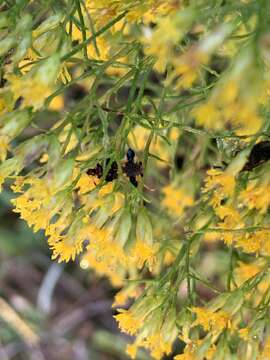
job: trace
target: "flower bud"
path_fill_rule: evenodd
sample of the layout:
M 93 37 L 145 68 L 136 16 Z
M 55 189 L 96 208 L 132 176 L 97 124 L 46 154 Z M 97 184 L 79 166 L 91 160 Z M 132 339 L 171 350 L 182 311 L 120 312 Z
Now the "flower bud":
M 214 299 L 208 304 L 207 308 L 213 312 L 214 312 L 222 308 L 224 308 L 223 307 L 229 298 L 230 297 L 230 293 L 222 293 Z
M 27 110 L 16 110 L 12 112 L 5 115 L 0 118 L 0 136 L 3 135 L 8 136 L 11 140 L 21 133 L 24 129 L 30 122 L 31 120 L 31 116 L 29 111 Z
M 137 218 L 136 231 L 136 235 L 137 241 L 140 241 L 147 244 L 152 245 L 153 241 L 153 236 L 152 225 L 146 210 L 142 207 L 139 211 Z
M 240 290 L 236 291 L 235 291 L 231 294 L 230 295 L 223 308 L 223 310 L 231 315 L 234 315 L 241 307 L 243 303 L 244 299 L 243 292 Z
M 0 14 L 0 29 L 7 27 L 9 23 L 8 12 L 9 11 L 2 11 Z
M 122 213 L 120 218 L 118 227 L 116 233 L 115 238 L 116 236 L 116 240 L 120 245 L 122 247 L 124 247 L 128 239 L 130 232 L 132 223 L 132 219 L 130 211 L 127 207 Z
M 15 31 L 16 36 L 17 36 L 21 37 L 23 33 L 24 36 L 25 31 L 30 30 L 32 27 L 32 18 L 30 14 L 25 14 L 18 22 L 16 26 Z
M 198 347 L 195 353 L 196 354 L 196 358 L 201 359 L 203 359 L 205 356 L 207 352 L 211 345 L 212 340 L 210 336 L 206 336 L 202 342 Z
M 227 341 L 226 343 L 223 339 L 219 341 L 217 345 L 217 348 L 212 359 L 215 360 L 221 360 L 232 359 L 230 350 L 228 346 Z
M 14 153 L 14 155 L 18 158 L 19 158 L 23 165 L 23 167 L 30 165 L 33 161 L 39 158 L 43 153 L 47 151 L 49 143 L 49 137 L 45 135 L 41 134 L 43 135 L 38 135 L 33 138 L 29 140 L 24 141 L 22 144 L 15 148 Z
M 12 33 L 5 37 L 0 41 L 0 56 L 2 56 L 7 52 L 14 46 L 22 41 L 23 41 L 21 38 L 22 34 L 25 35 L 25 31 L 30 30 L 30 29 L 32 25 L 32 17 L 28 14 L 27 14 L 22 18 L 21 18 L 17 24 L 15 29 Z M 0 21 L 1 23 L 1 19 L 0 17 Z
M 35 75 L 34 75 L 39 82 L 43 85 L 47 85 L 48 86 L 54 84 L 58 74 L 60 66 L 60 57 L 58 53 L 55 53 L 43 62 L 41 66 L 37 68 Z
M 6 54 L 16 43 L 16 38 L 14 34 L 13 33 L 3 38 L 0 42 L 0 56 L 2 56 Z
M 193 317 L 189 308 L 182 308 L 177 315 L 176 320 L 178 327 L 181 328 L 185 323 L 189 323 L 191 326 L 191 324 L 193 321 Z
M 21 170 L 23 166 L 19 158 L 14 157 L 12 158 L 7 160 L 0 165 L 0 193 L 1 191 L 1 185 L 4 183 L 5 179 L 11 175 L 18 174 Z
M 28 50 L 31 46 L 32 38 L 31 32 L 29 31 L 25 33 L 24 36 L 18 44 L 16 48 L 16 50 L 13 56 L 12 55 L 13 64 L 16 66 L 21 59 L 25 56 Z
M 42 23 L 37 29 L 35 29 L 33 33 L 34 37 L 37 37 L 46 32 L 55 28 L 61 21 L 63 17 L 63 15 L 61 12 L 50 17 L 44 21 Z
M 56 135 L 52 135 L 50 138 L 50 141 L 48 151 L 48 159 L 49 157 L 48 163 L 48 167 L 49 169 L 53 169 L 56 166 L 60 159 L 61 155 L 61 146 L 57 136 Z
M 69 183 L 72 181 L 72 176 L 74 165 L 74 159 L 70 158 L 68 159 L 64 159 L 59 161 L 55 168 L 50 172 L 48 174 L 48 185 L 52 193 L 55 193 L 62 189 Z

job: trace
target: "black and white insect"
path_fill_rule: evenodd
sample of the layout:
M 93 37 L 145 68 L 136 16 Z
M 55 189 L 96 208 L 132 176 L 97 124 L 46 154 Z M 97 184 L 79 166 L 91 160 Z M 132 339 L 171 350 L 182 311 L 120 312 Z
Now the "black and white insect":
M 135 161 L 135 152 L 130 148 L 129 148 L 126 155 L 126 160 L 122 167 L 122 171 L 126 174 L 132 184 L 136 187 L 138 186 L 137 176 L 143 176 L 143 169 L 142 162 Z M 118 166 L 116 162 L 117 161 L 113 161 L 110 166 L 105 178 L 105 181 L 110 182 L 118 178 Z M 103 178 L 103 167 L 99 162 L 95 168 L 88 169 L 87 174 L 89 175 L 96 176 L 99 178 Z M 106 158 L 106 166 L 108 166 L 111 160 Z
M 127 160 L 122 168 L 124 173 L 129 177 L 131 183 L 136 187 L 138 186 L 137 176 L 143 176 L 143 169 L 142 162 L 137 162 L 133 159 L 135 159 L 135 152 L 130 148 L 129 148 L 126 156 Z
M 116 161 L 113 161 L 106 175 L 105 180 L 108 182 L 110 182 L 118 178 L 118 167 Z M 87 174 L 90 175 L 98 177 L 99 179 L 102 178 L 103 174 L 103 166 L 99 163 L 98 163 L 95 168 L 88 169 Z M 110 159 L 106 159 L 106 166 L 108 166 L 110 162 Z

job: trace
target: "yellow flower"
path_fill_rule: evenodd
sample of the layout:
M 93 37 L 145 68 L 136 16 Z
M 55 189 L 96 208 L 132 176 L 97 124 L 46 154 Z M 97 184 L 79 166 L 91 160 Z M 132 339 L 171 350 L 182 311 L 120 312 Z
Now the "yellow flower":
M 247 206 L 249 210 L 255 209 L 259 211 L 260 213 L 265 214 L 270 204 L 269 185 L 268 183 L 264 184 L 258 184 L 257 186 L 256 182 L 250 182 L 247 187 L 246 189 L 241 192 L 239 197 L 243 202 L 243 204 Z
M 267 339 L 264 343 L 262 349 L 262 350 L 258 358 L 260 360 L 268 360 L 270 357 L 270 340 L 268 337 Z
M 0 161 L 4 161 L 6 159 L 7 153 L 9 150 L 9 144 L 10 140 L 9 136 L 0 134 Z
M 216 186 L 221 186 L 223 194 L 226 196 L 229 196 L 233 194 L 235 186 L 235 179 L 233 175 L 218 170 L 212 169 L 211 169 L 207 171 L 208 178 L 207 176 L 205 187 L 205 191 L 212 189 Z
M 54 111 L 59 111 L 63 110 L 64 106 L 64 100 L 63 95 L 57 95 L 59 96 L 55 96 L 52 100 L 49 105 L 49 110 Z
M 80 194 L 84 194 L 92 190 L 97 186 L 100 181 L 96 176 L 92 176 L 88 175 L 85 173 L 83 173 L 78 181 L 76 186 L 79 190 L 78 193 Z
M 218 109 L 211 102 L 207 102 L 195 108 L 192 112 L 192 113 L 195 118 L 198 125 L 203 126 L 208 129 L 218 130 L 222 128 L 223 124 L 221 120 L 220 119 L 220 114 Z
M 260 230 L 262 231 L 258 231 L 251 233 L 242 234 L 242 236 L 239 235 L 239 236 L 236 241 L 236 246 L 242 248 L 244 252 L 251 253 L 255 253 L 258 255 L 261 251 L 262 253 L 264 249 L 270 241 L 270 232 L 268 231 Z
M 128 344 L 126 349 L 126 353 L 130 356 L 131 359 L 136 359 L 136 358 L 138 347 L 136 344 Z
M 26 221 L 30 227 L 32 225 L 35 232 L 41 229 L 45 229 L 50 220 L 51 216 L 55 214 L 56 208 L 52 200 L 51 194 L 48 188 L 46 183 L 40 179 L 36 178 L 30 178 L 24 180 L 24 185 L 31 185 L 23 194 L 12 200 L 12 202 L 15 206 L 14 212 L 20 213 L 20 217 Z M 52 206 L 51 212 L 47 210 Z M 19 185 L 22 187 L 22 184 Z
M 20 77 L 13 74 L 9 74 L 8 78 L 10 89 L 14 95 L 15 99 L 22 97 L 23 99 L 23 107 L 32 107 L 36 110 L 42 107 L 45 99 L 52 93 L 56 78 L 59 71 L 60 58 L 58 54 L 54 54 L 44 61 L 40 66 L 38 65 L 26 74 Z
M 207 242 L 215 242 L 219 240 L 220 238 L 221 240 L 221 234 L 219 232 L 211 231 L 206 232 L 208 231 L 206 231 L 204 235 L 204 240 Z
M 158 20 L 155 30 L 152 32 L 149 28 L 145 29 L 145 37 L 142 38 L 142 42 L 144 43 L 144 51 L 146 55 L 150 55 L 154 56 L 158 59 L 155 64 L 155 67 L 158 72 L 164 72 L 168 61 L 172 55 L 173 50 L 173 46 L 178 42 L 182 35 L 177 25 L 177 18 L 171 17 L 164 17 Z
M 62 64 L 61 65 L 60 70 L 58 76 L 57 80 L 58 79 L 61 80 L 63 84 L 65 84 L 69 83 L 72 79 L 72 78 L 68 70 L 68 68 L 66 64 L 64 63 Z
M 163 332 L 161 331 L 147 337 L 141 344 L 146 348 L 150 350 L 151 355 L 154 359 L 158 360 L 162 359 L 164 355 L 169 355 L 171 351 L 172 345 L 171 341 L 166 342 Z
M 114 302 L 112 305 L 112 307 L 118 306 L 122 306 L 126 304 L 127 300 L 130 298 L 135 298 L 139 295 L 140 291 L 140 289 L 135 286 L 129 286 L 117 292 L 114 298 Z
M 162 193 L 165 195 L 161 202 L 161 203 L 168 211 L 172 216 L 177 217 L 181 216 L 184 212 L 185 208 L 190 207 L 194 204 L 193 196 L 192 196 L 182 187 L 178 187 L 174 185 L 171 184 L 166 186 L 162 189 Z
M 236 244 L 243 234 L 239 233 L 233 231 L 236 229 L 241 229 L 244 225 L 244 224 L 238 211 L 232 207 L 228 206 L 220 206 L 215 209 L 216 214 L 223 220 L 222 222 L 218 223 L 218 228 L 226 230 L 228 230 L 220 233 L 220 238 L 226 243 L 224 244 L 231 245 L 235 240 Z
M 206 308 L 194 307 L 190 310 L 195 313 L 197 318 L 196 319 L 193 323 L 192 326 L 196 326 L 198 325 L 202 326 L 205 331 L 209 331 L 215 333 L 219 333 L 226 328 L 231 328 L 231 322 L 230 315 L 225 312 L 221 310 L 217 312 L 213 312 Z
M 80 254 L 82 251 L 82 244 L 83 240 L 77 238 L 76 241 L 71 241 L 65 240 L 64 236 L 58 238 L 56 242 L 54 237 L 54 244 L 51 236 L 48 241 L 49 245 L 53 252 L 52 257 L 52 259 L 58 259 L 58 262 L 67 262 L 71 260 L 75 260 L 76 255 Z
M 143 325 L 140 320 L 135 318 L 133 314 L 129 310 L 125 310 L 121 309 L 119 311 L 120 313 L 114 316 L 114 317 L 118 323 L 118 325 L 120 328 L 120 330 L 130 335 L 135 335 L 140 327 Z
M 160 136 L 154 136 L 154 137 L 150 145 L 150 150 L 149 148 L 150 153 L 155 155 L 163 161 L 155 160 L 157 165 L 162 168 L 169 165 L 167 164 L 171 162 L 174 155 L 173 147 L 168 145 Z M 146 145 L 148 139 L 152 131 L 141 126 L 137 126 L 129 133 L 128 138 L 129 142 L 132 148 L 137 151 L 143 151 Z M 177 141 L 177 137 L 172 136 L 171 142 Z M 163 136 L 167 133 L 162 132 Z
M 95 246 L 92 248 L 89 246 L 86 253 L 83 257 L 84 263 L 93 270 L 100 277 L 106 276 L 114 287 L 119 287 L 123 286 L 124 279 L 125 275 L 125 268 L 118 262 L 117 254 L 111 255 L 111 257 L 108 256 L 108 250 L 106 250 L 106 254 L 98 247 Z M 110 249 L 113 250 L 113 247 Z
M 133 258 L 135 263 L 139 270 L 140 269 L 141 269 L 145 263 L 147 263 L 150 271 L 152 271 L 154 266 L 156 262 L 156 256 L 157 246 L 150 245 L 139 240 L 136 242 L 131 254 L 132 258 Z
M 97 221 L 94 216 L 89 218 L 89 222 L 85 229 L 85 238 L 89 239 L 89 244 L 83 257 L 84 264 L 88 266 L 101 276 L 107 276 L 115 287 L 123 286 L 123 282 L 127 270 L 128 262 L 127 257 L 122 248 L 115 238 L 115 232 L 118 224 L 119 218 L 116 214 L 110 221 L 106 215 L 104 218 L 104 214 L 102 211 L 99 221 L 102 220 L 101 224 L 97 224 Z M 125 293 L 122 293 L 122 300 Z M 129 293 L 128 291 L 126 297 Z
M 223 199 L 227 197 L 231 197 L 233 195 L 235 187 L 235 179 L 233 175 L 216 169 L 211 169 L 207 171 L 207 175 L 205 182 L 205 186 L 203 190 L 203 192 L 213 191 L 212 198 L 210 199 L 210 203 L 214 208 L 218 207 Z
M 169 83 L 175 81 L 177 89 L 182 87 L 187 88 L 191 87 L 192 85 L 199 76 L 200 72 L 200 66 L 207 63 L 211 54 L 220 46 L 228 35 L 229 35 L 233 28 L 232 24 L 227 23 L 222 25 L 215 31 L 209 34 L 204 38 L 197 44 L 192 46 L 181 56 L 177 58 L 172 61 L 174 68 L 171 75 L 168 80 Z M 207 114 L 208 120 L 204 120 L 203 125 L 211 128 L 211 125 L 218 126 L 217 116 L 214 121 L 209 123 L 209 114 Z
M 235 271 L 236 275 L 237 283 L 240 285 L 261 271 L 261 267 L 255 263 L 249 263 L 239 262 L 239 264 Z
M 248 341 L 249 339 L 249 332 L 250 332 L 249 328 L 243 328 L 238 330 L 239 337 L 245 341 Z
M 104 196 L 108 194 L 112 193 L 114 186 L 114 182 L 108 182 L 108 183 L 101 187 L 101 189 L 99 191 L 99 196 L 103 197 Z

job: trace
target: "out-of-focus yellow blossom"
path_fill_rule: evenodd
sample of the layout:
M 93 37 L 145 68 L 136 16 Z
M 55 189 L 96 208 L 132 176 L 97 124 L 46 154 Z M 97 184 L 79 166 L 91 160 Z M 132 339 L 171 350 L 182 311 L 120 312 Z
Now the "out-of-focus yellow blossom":
M 9 144 L 10 140 L 9 136 L 5 135 L 0 135 L 0 160 L 3 161 L 6 159 L 7 153 L 9 149 Z
M 260 271 L 261 271 L 261 266 L 255 263 L 248 263 L 240 262 L 238 267 L 236 269 L 236 276 L 237 282 L 239 285 L 240 286 L 241 284 L 255 275 Z
M 96 20 L 97 26 L 102 26 L 113 18 L 127 10 L 129 11 L 126 18 L 130 23 L 138 21 L 142 19 L 147 23 L 154 20 L 155 21 L 157 16 L 161 16 L 167 14 L 172 11 L 176 9 L 180 6 L 180 2 L 172 0 L 167 1 L 165 5 L 163 0 L 147 0 L 143 2 L 138 2 L 135 0 L 131 0 L 127 2 L 120 2 L 113 0 L 95 0 L 93 1 L 87 0 L 86 3 L 87 8 L 93 13 L 93 16 Z
M 243 328 L 238 331 L 239 337 L 246 341 L 250 340 L 249 339 L 249 334 L 250 330 L 247 328 Z
M 155 66 L 156 70 L 160 72 L 164 72 L 166 68 L 167 63 L 173 55 L 175 45 L 177 44 L 184 34 L 185 30 L 189 25 L 192 20 L 194 15 L 192 11 L 187 10 L 182 13 L 177 13 L 170 16 L 163 17 L 157 20 L 156 28 L 152 31 L 148 26 L 144 30 L 144 36 L 142 37 L 142 41 L 144 45 L 144 51 L 146 55 L 154 55 L 157 59 Z
M 113 37 L 108 39 L 104 36 L 98 36 L 94 42 L 90 42 L 87 46 L 87 54 L 90 59 L 93 59 L 105 61 L 109 60 L 111 55 L 114 53 L 114 46 L 113 48 L 114 41 Z M 128 57 L 124 56 L 118 58 L 116 63 L 106 68 L 106 74 L 113 76 L 122 76 L 127 73 L 128 69 L 118 63 L 128 63 Z M 83 41 L 82 31 L 75 25 L 72 30 L 72 39 L 75 41 L 79 41 L 79 43 Z M 91 36 L 91 31 L 86 30 L 86 34 L 87 38 Z
M 111 47 L 108 41 L 107 42 L 104 36 L 100 36 L 95 39 L 95 43 L 91 42 L 87 45 L 87 53 L 90 59 L 91 58 L 95 59 L 104 60 L 102 61 L 108 60 L 109 56 L 110 49 Z M 82 32 L 76 25 L 72 29 L 72 37 L 73 41 L 77 41 L 81 42 L 83 41 L 83 37 Z M 90 38 L 91 34 L 89 30 L 86 31 L 86 36 Z
M 203 126 L 209 129 L 218 130 L 223 128 L 223 122 L 219 120 L 219 116 L 220 116 L 219 112 L 214 105 L 210 102 L 206 102 L 201 105 L 193 110 L 193 114 L 196 119 L 199 126 Z
M 233 65 L 215 87 L 207 101 L 195 108 L 193 113 L 198 124 L 210 129 L 218 130 L 227 126 L 233 127 L 237 135 L 251 135 L 255 133 L 260 129 L 262 122 L 258 109 L 261 102 L 262 95 L 265 91 L 267 84 L 261 77 L 262 76 L 255 63 L 254 53 L 251 48 L 247 48 L 241 52 Z M 260 77 L 261 81 L 255 81 L 253 80 Z
M 174 154 L 174 150 L 173 146 L 168 145 L 168 143 L 163 140 L 161 136 L 154 136 L 151 142 L 149 150 L 151 154 L 155 155 L 163 161 L 156 160 L 156 164 L 162 168 L 168 166 L 168 164 L 171 164 Z M 149 137 L 151 133 L 151 130 L 145 128 L 140 126 L 136 126 L 129 135 L 128 138 L 129 142 L 133 149 L 137 151 L 143 151 Z M 171 131 L 169 132 L 172 134 L 170 140 L 171 138 L 172 143 L 177 141 L 178 135 L 177 137 L 178 130 Z
M 207 242 L 215 242 L 221 239 L 220 233 L 218 232 L 213 231 L 209 232 L 206 231 L 204 235 L 204 240 Z
M 231 32 L 233 28 L 232 24 L 228 23 L 221 26 L 215 31 L 207 36 L 197 44 L 193 46 L 187 51 L 182 56 L 173 58 L 173 70 L 171 74 L 167 80 L 167 83 L 176 82 L 176 88 L 189 88 L 199 76 L 200 66 L 207 63 L 211 54 L 221 45 L 226 38 Z M 212 110 L 212 114 L 207 114 L 207 118 L 210 119 L 214 114 L 214 109 L 209 109 L 210 111 Z M 202 109 L 203 114 L 198 114 L 200 119 L 201 119 L 206 109 Z M 208 120 L 205 125 L 210 121 Z
M 126 352 L 130 357 L 132 359 L 136 359 L 136 355 L 137 355 L 138 348 L 136 344 L 128 344 L 126 348 Z
M 239 197 L 242 201 L 244 205 L 246 205 L 249 210 L 253 210 L 254 209 L 258 210 L 261 214 L 265 214 L 270 204 L 269 186 L 269 184 L 267 183 L 258 184 L 256 183 L 258 182 L 254 181 L 253 182 L 249 182 L 249 183 L 246 189 L 241 192 Z
M 9 85 L 10 89 L 13 94 L 15 99 L 22 97 L 23 99 L 23 107 L 32 107 L 36 110 L 42 107 L 45 99 L 53 92 L 53 88 L 55 84 L 55 80 L 59 71 L 60 59 L 59 54 L 55 54 L 43 62 L 42 64 L 35 67 L 29 72 L 22 76 L 17 76 L 11 73 L 8 77 Z
M 258 359 L 259 360 L 266 360 L 270 358 L 270 339 L 268 338 L 265 342 L 263 348 L 260 353 Z
M 141 291 L 136 285 L 130 285 L 117 292 L 114 298 L 114 302 L 112 305 L 112 307 L 120 306 L 124 306 L 129 298 L 136 298 L 140 295 Z
M 64 106 L 64 99 L 62 95 L 57 95 L 59 96 L 55 96 L 52 100 L 49 105 L 49 109 L 53 111 L 59 111 L 63 110 Z
M 193 196 L 190 194 L 188 194 L 188 191 L 182 187 L 178 187 L 175 185 L 166 185 L 162 190 L 163 195 L 164 193 L 164 197 L 161 202 L 161 203 L 168 211 L 172 216 L 177 217 L 181 216 L 186 208 L 189 207 L 193 206 L 194 202 Z
M 94 176 L 90 176 L 84 173 L 83 173 L 77 183 L 77 187 L 79 188 L 79 194 L 83 194 L 88 192 L 94 189 L 98 184 L 100 180 L 96 177 Z

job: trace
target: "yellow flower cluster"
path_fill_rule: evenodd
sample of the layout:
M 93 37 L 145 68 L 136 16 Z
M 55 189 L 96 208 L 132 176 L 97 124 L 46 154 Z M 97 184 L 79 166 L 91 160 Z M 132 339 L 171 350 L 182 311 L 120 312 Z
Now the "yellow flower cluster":
M 113 306 L 125 306 L 129 298 L 135 301 L 127 308 L 118 310 L 115 318 L 121 330 L 134 338 L 127 348 L 127 355 L 136 360 L 138 347 L 146 348 L 154 360 L 173 355 L 176 360 L 269 359 L 269 326 L 267 322 L 270 297 L 269 258 L 270 254 L 269 177 L 270 144 L 269 140 L 269 88 L 270 38 L 267 17 L 270 7 L 267 1 L 246 1 L 118 0 L 54 1 L 54 7 L 45 7 L 45 2 L 33 1 L 28 3 L 9 2 L 0 13 L 0 185 L 3 192 L 9 186 L 15 195 L 12 201 L 15 212 L 35 231 L 43 230 L 54 259 L 67 262 L 78 258 L 81 269 L 90 269 L 101 277 L 105 276 L 118 291 Z

